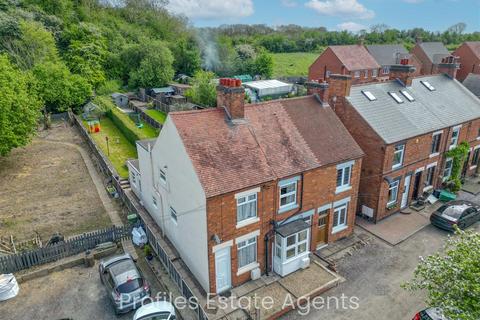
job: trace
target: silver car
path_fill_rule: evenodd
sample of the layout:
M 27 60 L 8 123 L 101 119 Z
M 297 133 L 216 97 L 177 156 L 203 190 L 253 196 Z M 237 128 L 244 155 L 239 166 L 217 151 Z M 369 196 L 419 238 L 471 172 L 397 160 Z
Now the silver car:
M 143 277 L 141 273 L 137 268 L 133 259 L 129 254 L 125 254 L 100 261 L 99 269 L 101 282 L 105 285 L 109 297 L 113 304 L 116 314 L 123 313 L 136 309 L 142 306 L 142 301 L 146 299 L 150 298 L 150 289 L 148 283 Z

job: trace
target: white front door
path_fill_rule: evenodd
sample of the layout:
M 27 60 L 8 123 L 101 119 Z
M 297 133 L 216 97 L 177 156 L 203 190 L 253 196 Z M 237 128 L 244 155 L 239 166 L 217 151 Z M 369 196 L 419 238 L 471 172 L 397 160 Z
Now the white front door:
M 231 288 L 231 264 L 230 251 L 230 247 L 226 247 L 217 251 L 215 254 L 215 259 L 216 281 L 216 293 L 221 293 Z
M 410 188 L 411 180 L 411 175 L 409 175 L 405 177 L 404 186 L 404 191 L 402 195 L 401 208 L 403 209 L 407 207 L 408 205 L 408 200 Z

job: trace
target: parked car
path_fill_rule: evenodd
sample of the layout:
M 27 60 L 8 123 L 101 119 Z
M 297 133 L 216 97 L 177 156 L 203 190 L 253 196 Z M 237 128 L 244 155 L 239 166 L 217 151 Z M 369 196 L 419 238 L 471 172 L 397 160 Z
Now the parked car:
M 460 229 L 464 229 L 470 226 L 476 222 L 480 220 L 480 206 L 477 204 L 468 201 L 458 200 L 456 201 L 452 201 L 444 205 L 431 215 L 430 220 L 432 224 L 442 229 L 450 231 L 454 231 L 454 225 L 457 225 Z
M 416 314 L 412 320 L 450 320 L 443 315 L 443 311 L 439 308 L 428 308 Z
M 164 301 L 157 301 L 143 306 L 137 310 L 132 320 L 175 320 L 176 318 L 174 306 L 170 302 Z
M 136 266 L 132 257 L 128 254 L 117 256 L 101 261 L 99 266 L 100 278 L 107 290 L 109 298 L 112 302 L 117 314 L 127 312 L 138 308 L 142 306 L 142 301 L 150 297 L 150 290 L 149 285 Z

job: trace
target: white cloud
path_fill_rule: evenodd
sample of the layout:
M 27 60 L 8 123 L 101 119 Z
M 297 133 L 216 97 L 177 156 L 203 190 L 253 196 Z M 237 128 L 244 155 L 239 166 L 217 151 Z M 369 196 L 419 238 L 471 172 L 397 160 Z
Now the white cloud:
M 282 6 L 290 8 L 295 7 L 299 4 L 296 1 L 292 0 L 281 0 L 281 2 Z
M 213 19 L 221 18 L 244 17 L 252 15 L 254 12 L 253 0 L 170 0 L 167 8 L 171 11 L 178 14 L 182 14 L 190 18 Z
M 305 4 L 305 6 L 314 10 L 318 13 L 324 15 L 336 16 L 340 16 L 346 18 L 372 19 L 375 15 L 374 11 L 368 9 L 363 5 L 356 0 L 311 0 Z
M 340 24 L 339 25 L 338 23 L 337 28 L 343 31 L 344 30 L 352 32 L 357 32 L 361 30 L 365 30 L 369 28 L 368 27 L 364 25 L 358 23 L 352 22 L 345 22 Z

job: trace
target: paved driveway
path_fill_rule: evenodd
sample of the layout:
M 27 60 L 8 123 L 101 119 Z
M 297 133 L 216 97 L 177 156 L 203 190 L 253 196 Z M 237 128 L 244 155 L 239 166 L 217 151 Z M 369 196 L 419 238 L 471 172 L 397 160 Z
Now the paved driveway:
M 324 300 L 324 308 L 317 310 L 311 310 L 309 314 L 305 316 L 300 315 L 296 310 L 285 315 L 282 319 L 302 319 L 368 320 L 377 319 L 400 320 L 410 320 L 416 311 L 424 307 L 424 297 L 422 293 L 411 293 L 400 288 L 401 283 L 410 279 L 417 264 L 419 256 L 424 256 L 435 252 L 442 248 L 448 233 L 429 225 L 422 230 L 405 241 L 394 247 L 376 238 L 368 245 L 355 252 L 338 263 L 338 272 L 348 280 L 321 296 Z M 347 300 L 352 297 L 358 297 L 358 309 L 342 309 L 341 300 L 342 293 L 346 296 L 345 307 L 355 307 L 356 305 Z M 475 197 L 465 194 L 460 197 L 479 202 L 480 197 Z M 480 222 L 471 228 L 480 233 Z M 328 304 L 326 299 L 330 299 L 330 308 L 327 309 Z M 334 301 L 339 301 L 338 308 Z M 361 232 L 358 226 L 357 231 Z

